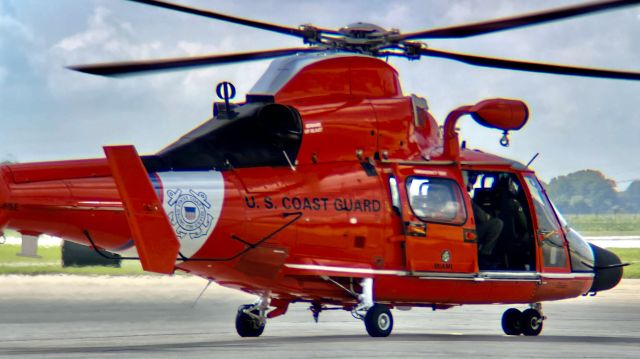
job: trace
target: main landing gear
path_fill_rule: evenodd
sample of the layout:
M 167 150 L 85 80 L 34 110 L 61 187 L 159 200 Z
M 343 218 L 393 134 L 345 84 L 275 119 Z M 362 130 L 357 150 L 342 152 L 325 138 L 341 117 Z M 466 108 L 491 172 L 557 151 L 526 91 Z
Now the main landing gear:
M 238 309 L 235 324 L 238 335 L 242 337 L 257 337 L 262 334 L 266 325 L 267 317 L 267 310 L 269 306 L 269 300 L 268 296 L 262 296 L 255 304 L 241 305 Z
M 506 309 L 502 317 L 502 327 L 505 334 L 510 335 L 518 335 L 522 334 L 526 336 L 537 336 L 541 333 L 543 326 L 543 322 L 546 318 L 542 313 L 542 307 L 540 303 L 530 304 L 530 308 L 525 310 L 522 312 L 515 308 Z
M 368 309 L 363 319 L 367 333 L 372 337 L 386 337 L 390 335 L 393 327 L 393 319 L 390 309 L 385 305 L 379 304 L 375 304 L 370 308 Z
M 355 318 L 363 320 L 364 322 L 367 333 L 372 337 L 385 337 L 389 336 L 393 328 L 393 317 L 387 305 L 373 303 L 373 280 L 369 278 L 364 278 L 361 283 L 362 289 L 362 294 L 358 296 L 359 303 L 357 307 L 352 310 L 352 314 Z
M 235 324 L 238 335 L 242 337 L 257 337 L 262 334 L 266 325 L 266 317 L 260 316 L 260 311 L 250 304 L 248 305 L 241 305 L 238 309 Z
M 261 335 L 265 328 L 267 320 L 273 318 L 283 315 L 287 312 L 290 302 L 282 299 L 270 297 L 271 293 L 266 291 L 254 304 L 241 305 L 238 309 L 235 322 L 237 333 L 242 337 L 257 337 Z

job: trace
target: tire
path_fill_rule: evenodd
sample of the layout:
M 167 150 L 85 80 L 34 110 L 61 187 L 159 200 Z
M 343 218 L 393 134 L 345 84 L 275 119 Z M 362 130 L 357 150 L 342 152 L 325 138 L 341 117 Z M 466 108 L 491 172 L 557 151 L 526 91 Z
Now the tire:
M 393 328 L 393 317 L 390 311 L 386 305 L 376 304 L 368 310 L 364 319 L 365 326 L 368 333 L 371 337 L 385 337 L 389 336 Z
M 243 312 L 243 310 L 247 309 L 252 307 L 252 305 L 241 305 L 238 310 L 235 323 L 237 333 L 241 337 L 258 337 L 263 333 L 266 322 L 261 325 L 258 320 Z M 257 309 L 252 313 L 258 314 Z
M 543 321 L 542 316 L 537 310 L 533 309 L 526 309 L 522 314 L 520 319 L 522 326 L 522 334 L 526 336 L 537 336 L 541 333 L 543 326 Z
M 502 317 L 502 322 L 501 320 L 503 332 L 507 335 L 511 335 L 516 336 L 522 334 L 522 314 L 519 309 L 511 308 L 505 311 Z

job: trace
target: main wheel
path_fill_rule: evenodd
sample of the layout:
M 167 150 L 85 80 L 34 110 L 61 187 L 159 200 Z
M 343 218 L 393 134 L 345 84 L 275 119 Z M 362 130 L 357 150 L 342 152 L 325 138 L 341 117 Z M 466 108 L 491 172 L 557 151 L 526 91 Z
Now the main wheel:
M 526 336 L 537 336 L 541 333 L 543 326 L 543 319 L 541 313 L 534 309 L 527 309 L 522 313 L 521 317 L 522 329 L 522 333 Z
M 244 310 L 252 307 L 254 305 L 243 305 L 239 307 L 236 317 L 235 325 L 238 335 L 242 337 L 258 337 L 263 333 L 266 323 L 261 324 L 259 320 L 251 316 L 244 312 Z M 251 313 L 256 314 L 259 314 L 257 310 L 255 310 Z
M 390 311 L 386 305 L 378 304 L 374 304 L 367 312 L 364 319 L 365 326 L 368 333 L 371 337 L 386 337 L 390 335 L 393 327 L 393 318 Z
M 510 335 L 520 335 L 522 332 L 522 323 L 521 325 L 522 314 L 519 309 L 511 308 L 505 311 L 502 317 L 502 328 L 505 334 Z

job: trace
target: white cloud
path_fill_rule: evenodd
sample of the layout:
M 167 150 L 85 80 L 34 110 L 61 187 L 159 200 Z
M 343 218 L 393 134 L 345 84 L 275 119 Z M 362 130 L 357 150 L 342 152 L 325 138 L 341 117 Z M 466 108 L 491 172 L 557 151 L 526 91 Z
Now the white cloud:
M 28 41 L 34 41 L 34 35 L 32 30 L 24 24 L 13 17 L 7 14 L 0 14 L 0 34 L 4 32 L 9 34 L 16 35 L 21 38 Z
M 390 2 L 387 9 L 380 14 L 376 14 L 375 18 L 364 20 L 362 21 L 366 22 L 381 23 L 383 27 L 387 24 L 392 24 L 391 27 L 396 28 L 402 25 L 405 19 L 410 18 L 412 10 L 410 6 L 406 4 Z
M 113 57 L 143 59 L 157 53 L 164 48 L 162 43 L 157 40 L 146 42 L 140 42 L 135 40 L 135 30 L 129 22 L 119 22 L 114 19 L 111 11 L 102 7 L 96 7 L 88 20 L 84 30 L 64 38 L 54 45 L 52 51 L 65 60 L 72 62 L 82 61 L 86 62 L 97 61 L 101 62 Z
M 66 51 L 73 51 L 87 47 L 98 45 L 114 35 L 115 30 L 112 25 L 105 23 L 105 18 L 111 13 L 106 9 L 98 6 L 88 21 L 88 29 L 85 31 L 63 39 L 55 46 Z

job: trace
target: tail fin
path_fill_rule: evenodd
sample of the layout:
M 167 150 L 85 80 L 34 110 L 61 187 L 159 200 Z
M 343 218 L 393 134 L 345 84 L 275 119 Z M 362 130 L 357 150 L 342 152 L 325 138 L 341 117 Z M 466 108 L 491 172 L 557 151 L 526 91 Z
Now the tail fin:
M 143 269 L 147 271 L 169 274 L 173 273 L 180 245 L 175 233 L 165 212 L 153 188 L 152 184 L 139 156 L 133 146 L 106 146 L 104 150 L 115 182 L 121 197 L 133 239 L 139 255 Z

